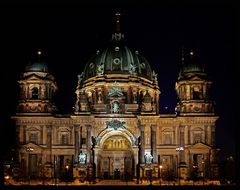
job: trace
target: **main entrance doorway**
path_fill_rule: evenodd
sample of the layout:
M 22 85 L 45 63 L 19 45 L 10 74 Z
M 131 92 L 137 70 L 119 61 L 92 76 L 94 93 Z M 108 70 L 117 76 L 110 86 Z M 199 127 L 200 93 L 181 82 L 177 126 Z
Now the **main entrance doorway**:
M 105 179 L 123 179 L 128 180 L 132 179 L 134 172 L 134 159 L 131 148 L 131 144 L 128 139 L 127 140 L 124 136 L 118 135 L 114 135 L 107 138 L 103 144 L 101 154 L 99 154 L 100 168 L 99 167 L 100 170 L 99 177 Z

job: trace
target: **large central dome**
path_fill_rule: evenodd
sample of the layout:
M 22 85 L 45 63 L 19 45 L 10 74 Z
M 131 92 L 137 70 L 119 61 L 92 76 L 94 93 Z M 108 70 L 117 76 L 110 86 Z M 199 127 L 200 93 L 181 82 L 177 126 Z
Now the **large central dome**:
M 113 40 L 106 48 L 100 51 L 97 51 L 95 55 L 87 62 L 84 72 L 84 79 L 87 79 L 95 76 L 99 74 L 111 74 L 109 73 L 118 74 L 127 74 L 138 75 L 147 79 L 152 80 L 152 71 L 150 66 L 147 60 L 141 55 L 140 55 L 138 51 L 135 51 L 131 49 L 126 46 L 126 42 L 123 40 Z
M 76 91 L 77 99 L 75 106 L 75 115 L 92 113 L 97 114 L 134 114 L 138 113 L 145 114 L 151 114 L 155 115 L 159 113 L 159 99 L 160 91 L 158 86 L 157 75 L 151 68 L 147 60 L 137 51 L 135 51 L 127 47 L 124 36 L 120 31 L 119 14 L 116 14 L 117 18 L 116 23 L 116 29 L 114 34 L 112 34 L 112 39 L 105 48 L 99 51 L 96 51 L 95 55 L 90 58 L 85 67 L 83 72 L 78 77 L 78 83 Z
M 108 46 L 99 51 L 99 49 L 94 56 L 90 58 L 86 65 L 86 66 L 82 75 L 82 79 L 85 80 L 98 75 L 109 74 L 115 74 L 132 75 L 139 76 L 145 78 L 149 80 L 153 80 L 153 72 L 147 60 L 143 56 L 139 54 L 139 52 L 131 49 L 127 46 L 125 41 L 124 36 L 120 31 L 119 13 L 117 14 L 116 25 L 116 29 L 114 34 L 112 35 L 112 39 Z

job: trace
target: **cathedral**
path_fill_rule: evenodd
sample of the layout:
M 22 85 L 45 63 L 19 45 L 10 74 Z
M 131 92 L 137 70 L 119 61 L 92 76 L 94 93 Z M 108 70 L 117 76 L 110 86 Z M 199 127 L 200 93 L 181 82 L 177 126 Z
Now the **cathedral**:
M 212 82 L 202 66 L 194 60 L 194 51 L 189 54 L 190 59 L 183 61 L 176 83 L 175 88 L 178 97 L 175 114 L 160 114 L 159 108 L 161 93 L 158 83 L 157 74 L 151 67 L 150 63 L 138 52 L 128 47 L 120 26 L 120 16 L 116 14 L 115 30 L 112 35 L 112 39 L 106 47 L 98 51 L 87 61 L 83 72 L 79 71 L 78 80 L 75 91 L 76 99 L 73 112 L 69 114 L 59 114 L 53 98 L 58 89 L 54 76 L 50 73 L 46 63 L 40 59 L 27 65 L 19 78 L 19 98 L 16 115 L 12 116 L 16 124 L 17 150 L 17 158 L 20 175 L 34 179 L 41 177 L 61 179 L 70 178 L 83 181 L 90 178 L 95 181 L 103 179 L 124 179 L 137 180 L 144 179 L 150 176 L 154 179 L 168 179 L 172 178 L 186 180 L 195 178 L 208 179 L 216 179 L 218 175 L 217 156 L 218 150 L 215 145 L 215 123 L 218 118 L 214 112 L 214 102 L 211 97 L 211 90 Z M 39 57 L 41 57 L 41 51 L 38 51 Z

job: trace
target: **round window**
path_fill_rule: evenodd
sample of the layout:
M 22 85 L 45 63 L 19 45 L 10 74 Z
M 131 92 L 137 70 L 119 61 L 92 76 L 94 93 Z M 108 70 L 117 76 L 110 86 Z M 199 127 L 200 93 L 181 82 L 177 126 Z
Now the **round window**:
M 142 69 L 143 68 L 144 70 L 145 67 L 145 63 L 143 61 L 140 65 Z
M 92 61 L 89 66 L 91 69 L 94 68 L 94 63 Z
M 114 64 L 119 65 L 120 63 L 120 59 L 119 58 L 115 58 L 113 61 Z

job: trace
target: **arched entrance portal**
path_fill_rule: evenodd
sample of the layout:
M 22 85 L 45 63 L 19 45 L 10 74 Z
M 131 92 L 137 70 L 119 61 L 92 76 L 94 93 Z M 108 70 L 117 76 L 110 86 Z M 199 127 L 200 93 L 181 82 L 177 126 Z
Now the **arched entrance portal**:
M 134 172 L 134 159 L 132 151 L 131 142 L 125 137 L 122 135 L 116 134 L 111 136 L 104 140 L 102 144 L 101 150 L 99 156 L 99 166 L 100 166 L 99 170 L 100 174 L 99 177 L 105 179 L 123 179 L 128 180 L 132 179 Z

